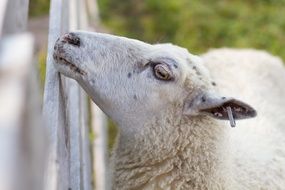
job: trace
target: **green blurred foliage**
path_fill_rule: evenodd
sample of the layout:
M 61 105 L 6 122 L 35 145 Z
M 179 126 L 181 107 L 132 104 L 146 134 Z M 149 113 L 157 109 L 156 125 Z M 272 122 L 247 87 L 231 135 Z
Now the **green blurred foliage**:
M 29 3 L 29 15 L 30 17 L 34 17 L 48 14 L 49 12 L 50 1 L 48 0 L 30 0 Z
M 162 42 L 171 42 L 187 48 L 194 53 L 201 53 L 206 51 L 210 48 L 227 47 L 247 48 L 247 47 L 267 50 L 272 53 L 280 56 L 285 60 L 285 34 L 285 0 L 221 0 L 217 1 L 209 0 L 115 0 L 98 0 L 100 13 L 104 24 L 116 34 L 135 38 L 153 43 Z

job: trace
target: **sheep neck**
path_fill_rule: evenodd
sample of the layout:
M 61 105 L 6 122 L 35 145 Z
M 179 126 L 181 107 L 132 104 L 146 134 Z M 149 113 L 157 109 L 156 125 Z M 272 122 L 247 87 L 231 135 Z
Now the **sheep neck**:
M 218 125 L 216 121 L 204 116 L 191 119 L 174 114 L 167 118 L 160 119 L 156 117 L 146 122 L 141 126 L 136 126 L 143 130 L 138 130 L 136 134 L 132 135 L 120 133 L 113 158 L 114 164 L 114 187 L 121 189 L 166 189 L 170 187 L 172 189 L 207 189 L 209 186 L 214 187 L 221 187 L 224 181 L 222 176 L 224 176 L 222 169 L 225 162 L 224 157 L 224 133 L 223 126 Z

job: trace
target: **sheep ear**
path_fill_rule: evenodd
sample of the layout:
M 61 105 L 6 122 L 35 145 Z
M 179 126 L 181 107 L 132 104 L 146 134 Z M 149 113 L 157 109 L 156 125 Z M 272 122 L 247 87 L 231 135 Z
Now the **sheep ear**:
M 232 98 L 222 97 L 212 94 L 203 94 L 198 96 L 193 99 L 193 100 L 188 102 L 186 101 L 184 105 L 184 114 L 191 116 L 199 115 L 204 114 L 204 115 L 208 115 L 214 118 L 224 120 L 229 120 L 234 122 L 234 120 L 251 118 L 256 116 L 257 114 L 256 110 L 249 105 L 239 100 Z

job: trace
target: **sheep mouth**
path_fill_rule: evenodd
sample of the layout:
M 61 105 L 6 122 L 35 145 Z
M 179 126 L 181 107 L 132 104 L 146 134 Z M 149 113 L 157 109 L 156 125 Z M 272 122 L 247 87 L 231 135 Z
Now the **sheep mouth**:
M 59 64 L 69 68 L 69 69 L 75 73 L 79 74 L 80 75 L 86 75 L 86 72 L 82 69 L 78 67 L 66 58 L 65 58 L 61 56 L 57 56 L 55 52 L 53 55 L 53 57 L 57 62 Z

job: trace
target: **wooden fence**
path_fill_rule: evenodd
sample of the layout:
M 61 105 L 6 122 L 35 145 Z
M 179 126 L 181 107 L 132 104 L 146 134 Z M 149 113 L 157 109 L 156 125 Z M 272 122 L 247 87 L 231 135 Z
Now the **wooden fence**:
M 60 35 L 72 30 L 94 30 L 89 25 L 89 21 L 98 22 L 98 14 L 95 0 L 51 0 L 50 12 L 48 46 L 45 87 L 43 102 L 43 114 L 39 114 L 40 106 L 35 67 L 33 63 L 33 37 L 29 34 L 23 34 L 26 30 L 28 6 L 28 0 L 1 0 L 0 7 L 0 105 L 6 109 L 0 109 L 0 152 L 8 152 L 0 161 L 0 189 L 11 190 L 19 189 L 36 190 L 42 189 L 49 190 L 89 190 L 94 189 L 103 190 L 108 189 L 106 166 L 106 120 L 104 115 L 96 105 L 90 102 L 86 94 L 79 86 L 76 81 L 67 78 L 59 74 L 54 68 L 52 55 L 54 43 Z M 95 132 L 96 139 L 90 139 L 90 132 Z M 5 37 L 13 34 L 13 36 Z

